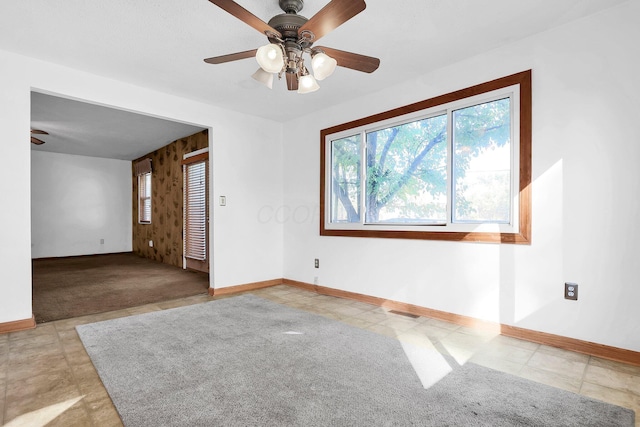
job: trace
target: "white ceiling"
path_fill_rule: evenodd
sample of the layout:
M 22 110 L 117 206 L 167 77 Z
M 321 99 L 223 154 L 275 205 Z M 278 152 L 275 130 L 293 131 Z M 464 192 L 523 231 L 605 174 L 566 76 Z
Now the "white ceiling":
M 219 65 L 205 64 L 204 58 L 253 49 L 266 43 L 266 37 L 206 0 L 177 1 L 173 0 L 27 0 L 3 0 L 0 4 L 0 49 L 25 55 L 245 113 L 283 122 L 424 74 L 460 60 L 549 29 L 614 6 L 627 0 L 367 0 L 367 9 L 320 40 L 316 44 L 377 57 L 382 61 L 380 67 L 373 75 L 342 68 L 321 83 L 319 92 L 303 95 L 287 91 L 285 82 L 276 82 L 270 91 L 249 77 L 259 67 L 253 58 Z M 235 0 L 264 21 L 281 12 L 277 0 Z M 306 0 L 301 14 L 309 18 L 325 5 L 329 0 Z
M 136 159 L 176 140 L 203 130 L 204 128 L 191 125 L 78 101 L 40 93 L 31 92 L 31 125 L 33 129 L 45 130 L 50 135 L 33 135 L 46 143 L 42 145 L 32 145 L 32 150 L 128 160 Z

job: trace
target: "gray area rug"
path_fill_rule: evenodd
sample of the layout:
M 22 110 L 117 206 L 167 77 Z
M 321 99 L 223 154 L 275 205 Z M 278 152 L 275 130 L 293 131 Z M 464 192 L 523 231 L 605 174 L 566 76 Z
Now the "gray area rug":
M 469 363 L 462 366 L 439 355 L 453 370 L 426 389 L 416 373 L 426 367 L 414 368 L 420 350 L 402 345 L 396 340 L 316 315 L 277 304 L 252 295 L 244 295 L 201 304 L 79 326 L 77 330 L 106 388 L 126 426 L 634 426 L 633 411 Z

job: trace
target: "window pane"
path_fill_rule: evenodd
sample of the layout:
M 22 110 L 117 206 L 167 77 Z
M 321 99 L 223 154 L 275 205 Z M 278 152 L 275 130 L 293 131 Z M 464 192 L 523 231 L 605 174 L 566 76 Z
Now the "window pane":
M 453 222 L 509 223 L 511 214 L 511 158 L 510 99 L 506 98 L 454 111 L 453 116 L 454 133 L 453 138 L 453 149 L 454 199 Z
M 366 222 L 371 224 L 378 223 L 446 223 L 447 175 L 447 141 L 446 114 L 392 127 L 367 133 L 366 138 Z
M 362 136 L 358 134 L 352 136 L 332 141 L 331 146 L 332 187 L 331 190 L 331 222 L 342 222 L 355 223 L 360 222 L 361 186 L 360 188 L 361 165 L 360 149 Z
M 140 221 L 143 222 L 150 222 L 151 218 L 151 200 L 147 198 L 148 199 L 141 199 L 141 216 Z
M 147 223 L 151 222 L 151 172 L 139 176 L 138 182 L 139 200 L 139 222 Z
M 144 176 L 145 183 L 144 186 L 144 197 L 151 197 L 151 173 L 146 173 Z

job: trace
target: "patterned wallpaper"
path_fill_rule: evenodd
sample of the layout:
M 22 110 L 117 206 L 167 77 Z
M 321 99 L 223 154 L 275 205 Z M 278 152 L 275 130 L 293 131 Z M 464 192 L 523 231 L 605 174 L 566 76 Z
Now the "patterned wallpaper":
M 208 147 L 208 130 L 200 132 L 173 142 L 132 162 L 132 186 L 133 208 L 132 216 L 133 226 L 133 252 L 147 258 L 176 266 L 182 267 L 183 183 L 181 162 L 183 155 L 203 148 Z M 138 189 L 137 178 L 133 171 L 134 163 L 145 158 L 152 158 L 152 217 L 151 224 L 138 224 Z M 149 246 L 149 240 L 153 240 L 153 247 Z

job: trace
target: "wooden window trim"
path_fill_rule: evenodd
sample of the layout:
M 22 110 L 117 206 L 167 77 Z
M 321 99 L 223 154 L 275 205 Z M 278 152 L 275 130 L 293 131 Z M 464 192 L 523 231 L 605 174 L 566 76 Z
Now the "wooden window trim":
M 181 161 L 181 165 L 186 165 L 199 162 L 208 160 L 209 156 L 209 152 L 205 152 L 189 157 L 185 158 Z
M 531 244 L 531 181 L 532 169 L 531 165 L 532 143 L 532 102 L 531 69 L 522 72 L 411 104 L 346 123 L 321 130 L 320 135 L 320 235 L 331 236 L 410 239 L 520 244 Z M 386 120 L 462 99 L 507 87 L 513 85 L 520 85 L 520 97 L 519 114 L 520 118 L 519 141 L 519 228 L 517 233 L 482 232 L 446 232 L 399 230 L 345 230 L 329 229 L 325 228 L 326 160 L 325 140 L 328 135 Z

